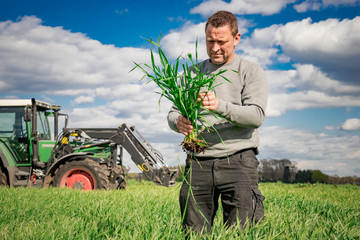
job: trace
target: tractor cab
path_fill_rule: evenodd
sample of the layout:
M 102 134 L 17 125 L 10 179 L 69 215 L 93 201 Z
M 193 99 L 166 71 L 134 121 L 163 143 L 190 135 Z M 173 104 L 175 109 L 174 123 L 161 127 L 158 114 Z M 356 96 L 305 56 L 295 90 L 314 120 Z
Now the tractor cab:
M 46 162 L 50 155 L 51 151 L 54 146 L 55 142 L 52 138 L 48 116 L 52 116 L 60 110 L 60 106 L 56 105 L 52 105 L 41 101 L 12 99 L 0 100 L 0 143 L 3 154 L 7 157 L 9 166 L 16 165 L 30 166 L 33 161 L 38 162 Z M 38 151 L 39 147 L 46 150 Z

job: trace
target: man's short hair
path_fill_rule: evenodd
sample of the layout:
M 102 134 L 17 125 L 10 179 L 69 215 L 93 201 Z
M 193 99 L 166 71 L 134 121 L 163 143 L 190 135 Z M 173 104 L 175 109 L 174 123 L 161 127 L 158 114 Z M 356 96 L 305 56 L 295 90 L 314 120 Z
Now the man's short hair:
M 227 25 L 229 25 L 231 29 L 233 37 L 234 36 L 235 37 L 238 32 L 238 23 L 237 19 L 231 12 L 225 11 L 218 11 L 213 14 L 213 15 L 209 17 L 206 23 L 205 30 L 206 31 L 208 25 L 211 24 L 212 26 L 216 28 L 221 27 Z

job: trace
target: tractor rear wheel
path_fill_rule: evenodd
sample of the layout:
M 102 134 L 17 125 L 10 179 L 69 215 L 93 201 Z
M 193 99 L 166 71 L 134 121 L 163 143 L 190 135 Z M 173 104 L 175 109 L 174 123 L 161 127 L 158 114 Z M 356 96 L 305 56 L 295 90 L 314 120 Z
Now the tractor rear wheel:
M 90 159 L 85 159 L 81 160 L 76 160 L 67 162 L 62 165 L 56 170 L 54 180 L 54 186 L 56 187 L 85 190 L 105 189 L 109 189 L 109 181 L 105 172 L 103 168 L 96 162 Z
M 0 167 L 0 187 L 3 186 L 7 186 L 7 178 L 6 174 L 2 171 L 1 166 Z

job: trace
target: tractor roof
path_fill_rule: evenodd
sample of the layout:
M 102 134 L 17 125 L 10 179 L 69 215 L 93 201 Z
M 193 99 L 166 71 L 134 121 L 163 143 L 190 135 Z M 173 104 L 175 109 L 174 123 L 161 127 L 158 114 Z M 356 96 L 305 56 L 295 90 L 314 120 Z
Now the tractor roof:
M 0 107 L 13 106 L 22 106 L 24 107 L 28 105 L 31 106 L 32 104 L 32 100 L 30 99 L 0 99 Z M 52 105 L 48 103 L 42 101 L 36 100 L 36 105 L 47 109 L 51 109 L 60 110 L 61 106 L 59 105 Z

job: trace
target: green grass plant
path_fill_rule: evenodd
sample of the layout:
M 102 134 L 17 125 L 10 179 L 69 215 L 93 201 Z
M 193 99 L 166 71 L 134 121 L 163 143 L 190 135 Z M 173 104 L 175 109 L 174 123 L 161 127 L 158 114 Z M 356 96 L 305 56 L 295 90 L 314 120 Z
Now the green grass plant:
M 215 86 L 218 86 L 213 83 L 218 76 L 222 76 L 227 81 L 231 82 L 221 75 L 227 70 L 222 70 L 215 74 L 207 74 L 201 71 L 202 65 L 198 63 L 197 42 L 195 48 L 196 52 L 195 61 L 193 58 L 191 53 L 187 54 L 187 59 L 180 56 L 172 62 L 167 58 L 160 46 L 160 37 L 157 43 L 149 39 L 145 39 L 151 43 L 151 46 L 157 46 L 157 53 L 159 57 L 160 65 L 157 65 L 155 59 L 155 55 L 151 47 L 150 52 L 151 64 L 141 64 L 135 63 L 135 67 L 131 71 L 137 68 L 141 69 L 144 74 L 143 78 L 147 77 L 150 82 L 155 82 L 162 92 L 158 92 L 160 95 L 159 104 L 161 98 L 164 97 L 171 101 L 179 110 L 182 116 L 184 116 L 190 121 L 194 128 L 193 132 L 186 136 L 183 143 L 183 147 L 191 152 L 201 152 L 206 143 L 203 139 L 199 142 L 199 132 L 205 128 L 210 131 L 211 129 L 203 123 L 208 123 L 204 117 L 206 115 L 212 114 L 216 116 L 216 113 L 208 110 L 202 107 L 202 101 L 198 102 L 197 100 L 200 92 L 214 91 Z M 198 121 L 198 119 L 202 119 L 204 121 Z
M 97 191 L 86 192 L 74 190 L 54 188 L 41 189 L 33 188 L 0 188 L 0 239 L 8 240 L 17 239 L 184 239 L 185 236 L 181 229 L 181 222 L 180 209 L 178 203 L 179 185 L 169 188 L 162 187 L 146 181 L 138 182 L 131 180 L 128 184 L 127 190 Z M 215 219 L 215 225 L 210 233 L 202 237 L 192 234 L 189 239 L 356 239 L 360 239 L 360 187 L 349 185 L 336 186 L 332 185 L 324 185 L 300 184 L 288 185 L 280 183 L 261 183 L 259 187 L 266 198 L 264 203 L 266 216 L 262 223 L 250 229 L 241 230 L 238 226 L 226 229 L 222 222 L 222 212 L 221 207 Z

